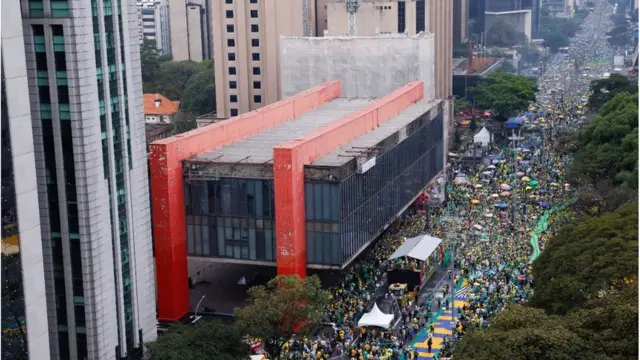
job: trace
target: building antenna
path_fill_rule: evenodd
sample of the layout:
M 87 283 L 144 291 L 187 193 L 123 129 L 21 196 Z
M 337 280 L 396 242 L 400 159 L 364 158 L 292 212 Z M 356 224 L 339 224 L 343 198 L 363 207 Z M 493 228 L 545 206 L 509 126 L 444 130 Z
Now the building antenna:
M 356 14 L 358 10 L 359 6 L 359 0 L 345 0 L 346 8 L 348 15 L 348 36 L 356 36 L 357 26 L 357 21 Z

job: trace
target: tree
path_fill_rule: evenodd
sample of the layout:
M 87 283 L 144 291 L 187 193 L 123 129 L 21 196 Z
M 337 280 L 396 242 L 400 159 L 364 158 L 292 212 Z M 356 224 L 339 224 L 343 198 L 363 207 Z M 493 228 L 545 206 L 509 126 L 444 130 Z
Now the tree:
M 463 98 L 456 98 L 454 104 L 454 112 L 457 113 L 463 110 L 471 107 L 472 105 L 467 99 Z
M 460 360 L 553 360 L 596 359 L 589 351 L 590 346 L 576 334 L 571 332 L 558 317 L 545 315 L 544 311 L 534 308 L 512 305 L 491 321 L 489 327 L 484 330 L 470 330 L 455 347 L 453 359 Z
M 511 23 L 501 18 L 500 18 L 495 21 L 487 32 L 486 37 L 486 42 L 488 46 L 508 47 L 520 44 L 526 42 L 526 36 L 521 32 L 517 31 L 516 27 Z
M 638 201 L 622 206 L 614 212 L 605 214 L 599 217 L 584 217 L 565 226 L 554 236 L 540 256 L 533 264 L 533 276 L 536 283 L 534 295 L 529 304 L 555 314 L 565 314 L 572 309 L 579 308 L 618 281 L 637 274 L 638 262 Z
M 150 360 L 207 360 L 211 359 L 228 360 L 246 360 L 250 354 L 249 346 L 243 342 L 241 334 L 234 325 L 225 325 L 216 321 L 200 321 L 194 325 L 177 325 L 170 327 L 166 333 L 158 338 L 156 342 L 147 344 Z
M 603 105 L 600 109 L 592 122 L 584 126 L 576 135 L 579 148 L 570 167 L 570 174 L 572 181 L 582 184 L 594 183 L 606 179 L 615 179 L 617 184 L 625 184 L 630 187 L 637 188 L 638 161 L 638 94 L 619 93 L 614 98 Z
M 196 62 L 188 60 L 176 62 L 170 61 L 161 63 L 157 77 L 152 81 L 155 85 L 155 92 L 160 93 L 171 99 L 183 100 L 185 90 L 188 82 L 192 77 L 200 72 Z
M 141 70 L 143 85 L 143 92 L 148 93 L 153 92 L 154 82 L 160 71 L 160 66 L 161 62 L 158 55 L 155 42 L 145 38 L 140 48 L 141 64 Z
M 196 119 L 197 115 L 193 113 L 185 112 L 183 110 L 179 110 L 172 118 L 172 125 L 173 127 L 172 131 L 174 135 L 177 134 L 183 133 L 190 130 L 197 128 L 197 124 Z
M 186 85 L 184 92 L 184 96 L 181 105 L 184 111 L 199 114 L 210 113 L 216 109 L 216 100 L 214 76 L 214 69 L 204 71 L 200 72 L 191 77 Z
M 557 53 L 560 48 L 569 46 L 570 38 L 566 34 L 559 32 L 554 32 L 547 34 L 543 37 L 545 46 L 550 48 L 552 53 Z
M 481 78 L 479 82 L 471 91 L 474 96 L 475 103 L 482 108 L 491 110 L 497 119 L 504 121 L 519 111 L 527 109 L 530 103 L 535 100 L 535 94 L 537 91 L 535 81 L 523 76 L 498 72 Z
M 629 79 L 619 74 L 611 74 L 609 78 L 605 78 L 592 81 L 590 85 L 590 89 L 591 93 L 587 103 L 590 109 L 597 111 L 601 106 L 615 97 L 618 93 L 626 92 L 633 94 L 637 92 L 637 87 L 633 85 Z
M 266 349 L 274 358 L 279 358 L 283 342 L 287 340 L 295 333 L 306 333 L 310 324 L 316 324 L 324 320 L 324 307 L 328 299 L 328 293 L 321 288 L 320 279 L 314 275 L 302 279 L 295 275 L 290 276 L 278 276 L 268 282 L 266 286 L 255 286 L 249 289 L 248 293 L 249 297 L 245 307 L 236 311 L 237 324 L 243 332 L 262 339 Z

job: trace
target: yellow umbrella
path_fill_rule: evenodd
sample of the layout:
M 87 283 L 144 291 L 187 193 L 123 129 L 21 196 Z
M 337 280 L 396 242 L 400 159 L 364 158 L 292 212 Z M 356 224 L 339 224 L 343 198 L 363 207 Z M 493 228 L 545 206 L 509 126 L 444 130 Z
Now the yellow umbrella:
M 526 182 L 530 181 L 531 179 L 527 176 L 523 176 L 521 179 L 521 181 Z
M 532 187 L 531 186 L 527 186 L 525 189 L 528 191 L 532 190 Z
M 544 118 L 540 120 L 541 123 L 545 123 L 546 120 Z
M 559 186 L 559 184 L 555 182 L 552 182 L 550 185 L 550 186 L 555 187 Z
M 540 117 L 539 119 L 538 117 L 538 121 L 543 121 L 546 119 L 544 117 Z
M 480 203 L 480 201 L 476 199 L 472 199 L 471 202 L 472 204 L 476 205 Z

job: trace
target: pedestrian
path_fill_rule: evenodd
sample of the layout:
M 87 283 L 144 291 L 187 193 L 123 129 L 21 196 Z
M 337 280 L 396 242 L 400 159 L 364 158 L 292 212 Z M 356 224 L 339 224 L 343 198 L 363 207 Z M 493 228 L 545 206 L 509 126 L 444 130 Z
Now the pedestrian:
M 431 353 L 433 341 L 431 336 L 429 336 L 428 341 L 427 339 L 428 353 Z

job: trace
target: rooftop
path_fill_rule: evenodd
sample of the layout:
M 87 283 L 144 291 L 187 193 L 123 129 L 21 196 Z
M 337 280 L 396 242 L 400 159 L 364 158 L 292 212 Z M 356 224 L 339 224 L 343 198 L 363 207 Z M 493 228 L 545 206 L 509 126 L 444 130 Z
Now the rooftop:
M 227 163 L 262 164 L 272 162 L 273 154 L 273 148 L 282 143 L 297 138 L 331 123 L 370 104 L 376 99 L 338 98 L 322 105 L 315 109 L 308 112 L 297 118 L 286 121 L 278 125 L 215 150 L 196 155 L 189 161 L 208 163 Z
M 374 147 L 406 126 L 431 109 L 436 106 L 439 100 L 422 100 L 413 104 L 396 116 L 385 122 L 375 129 L 353 140 L 347 144 L 317 159 L 310 164 L 312 166 L 318 166 L 337 167 L 343 165 L 357 156 L 359 150 Z
M 148 94 L 144 94 L 143 102 L 144 104 L 144 115 L 174 115 L 178 110 L 181 101 L 173 101 L 169 99 L 161 94 L 155 93 Z M 157 106 L 155 105 L 158 100 Z

